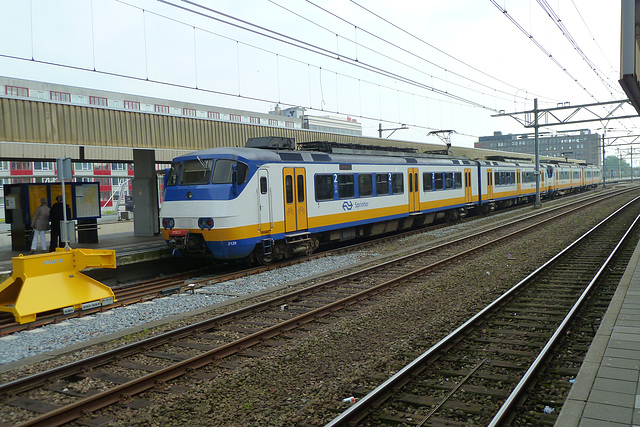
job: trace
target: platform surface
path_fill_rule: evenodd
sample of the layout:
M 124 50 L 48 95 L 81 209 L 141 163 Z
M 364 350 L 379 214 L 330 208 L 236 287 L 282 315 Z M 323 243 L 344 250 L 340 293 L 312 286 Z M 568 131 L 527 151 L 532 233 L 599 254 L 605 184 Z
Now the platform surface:
M 579 426 L 583 427 L 600 426 L 640 426 L 640 244 L 636 249 L 606 313 L 556 423 L 556 426 L 568 427 Z
M 134 236 L 134 224 L 133 220 L 118 221 L 116 215 L 106 215 L 98 220 L 98 243 L 86 244 L 88 243 L 73 243 L 69 245 L 73 248 L 110 249 L 116 250 L 116 257 L 126 253 L 149 251 L 157 251 L 166 249 L 167 247 L 162 235 L 150 236 Z M 10 224 L 0 223 L 0 273 L 5 273 L 12 270 L 12 257 L 16 257 L 21 254 L 28 255 L 30 251 L 13 251 L 11 245 Z M 50 241 L 50 234 L 48 231 L 46 235 L 47 241 L 47 248 Z

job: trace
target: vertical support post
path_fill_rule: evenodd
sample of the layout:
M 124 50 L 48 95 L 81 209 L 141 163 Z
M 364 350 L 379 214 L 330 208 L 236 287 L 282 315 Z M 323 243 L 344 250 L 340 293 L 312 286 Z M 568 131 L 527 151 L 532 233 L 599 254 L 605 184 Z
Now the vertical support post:
M 159 234 L 159 222 L 158 193 L 157 178 L 155 168 L 155 151 L 151 150 L 137 149 L 133 149 L 134 169 L 133 192 L 134 209 L 134 236 L 153 236 Z
M 534 100 L 534 123 L 535 135 L 534 139 L 535 143 L 535 165 L 536 187 L 536 195 L 535 200 L 534 207 L 541 207 L 540 190 L 540 180 L 541 182 L 540 174 L 539 151 L 539 134 L 538 111 L 538 100 L 536 97 Z
M 602 138 L 602 176 L 603 188 L 606 188 L 605 166 L 605 144 L 606 128 L 605 126 Z
M 73 234 L 71 230 L 75 231 L 73 228 L 73 223 L 68 221 L 66 209 L 67 205 L 66 199 L 65 182 L 67 179 L 72 180 L 72 169 L 71 158 L 57 158 L 57 178 L 61 181 L 62 197 L 62 202 L 63 220 L 60 227 L 61 238 L 65 245 L 64 249 L 68 251 L 71 249 L 69 245 L 72 236 L 69 234 Z

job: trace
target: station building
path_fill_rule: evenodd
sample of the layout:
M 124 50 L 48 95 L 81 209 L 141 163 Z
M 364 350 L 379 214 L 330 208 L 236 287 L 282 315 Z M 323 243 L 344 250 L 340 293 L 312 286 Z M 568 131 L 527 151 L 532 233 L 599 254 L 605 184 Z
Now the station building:
M 318 117 L 306 115 L 303 107 L 282 109 L 278 106 L 268 113 L 239 110 L 107 91 L 96 90 L 0 76 L 0 96 L 38 100 L 56 103 L 92 107 L 119 111 L 123 110 L 165 116 L 238 123 L 296 130 L 306 129 L 345 135 L 362 136 L 362 127 L 355 119 L 338 117 Z M 74 181 L 98 181 L 100 185 L 100 197 L 102 209 L 106 211 L 122 209 L 132 190 L 134 171 L 133 163 L 114 148 L 91 148 L 91 154 L 87 153 L 87 157 L 95 161 L 73 162 Z M 4 213 L 4 201 L 3 184 L 57 182 L 55 164 L 51 159 L 64 156 L 52 144 L 14 143 L 0 141 L 2 148 L 0 158 L 0 218 Z M 156 168 L 158 172 L 158 201 L 162 201 L 163 184 L 160 172 L 170 166 L 170 160 L 181 153 L 171 151 L 158 154 Z
M 601 135 L 592 132 L 588 129 L 580 129 L 553 133 L 539 132 L 539 155 L 544 156 L 577 159 L 595 165 L 601 166 Z M 519 134 L 504 134 L 497 130 L 492 136 L 481 136 L 474 146 L 476 148 L 530 154 L 535 154 L 535 134 L 531 133 Z

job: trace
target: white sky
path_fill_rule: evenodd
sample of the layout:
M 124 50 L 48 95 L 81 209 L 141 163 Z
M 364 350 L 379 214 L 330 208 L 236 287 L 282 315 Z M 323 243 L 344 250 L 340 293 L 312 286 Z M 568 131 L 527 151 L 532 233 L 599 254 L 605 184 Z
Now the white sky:
M 563 101 L 575 105 L 627 98 L 619 87 L 620 0 L 493 0 L 378 0 L 194 0 L 190 3 L 179 0 L 154 1 L 150 0 L 0 0 L 0 75 L 264 112 L 277 105 L 306 107 L 310 114 L 351 116 L 363 123 L 363 134 L 376 137 L 379 122 L 385 129 L 407 124 L 411 129 L 397 131 L 392 138 L 439 143 L 428 131 L 454 129 L 453 146 L 472 146 L 477 137 L 499 130 L 505 133 L 532 133 L 510 118 L 491 118 L 499 109 L 511 112 L 533 109 L 533 98 L 539 98 L 539 108 L 550 108 Z M 597 71 L 582 58 L 538 3 L 548 3 Z M 494 5 L 502 8 L 567 71 L 560 69 Z M 596 123 L 550 128 L 545 131 L 588 128 L 601 133 L 602 124 Z M 635 119 L 607 125 L 623 132 L 635 132 Z M 307 50 L 280 41 L 285 37 L 294 44 L 306 43 Z M 635 113 L 629 106 L 624 113 Z

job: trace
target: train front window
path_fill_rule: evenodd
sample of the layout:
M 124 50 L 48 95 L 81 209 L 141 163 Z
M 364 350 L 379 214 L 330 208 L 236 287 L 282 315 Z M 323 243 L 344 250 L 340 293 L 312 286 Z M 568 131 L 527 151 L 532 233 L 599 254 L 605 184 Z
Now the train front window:
M 171 167 L 168 174 L 167 185 L 168 186 L 173 186 L 177 185 L 180 174 L 180 172 L 182 168 L 182 163 L 172 163 Z
M 191 185 L 208 184 L 211 174 L 213 164 L 213 160 L 197 158 L 196 160 L 189 160 L 185 161 L 180 182 L 181 185 Z

